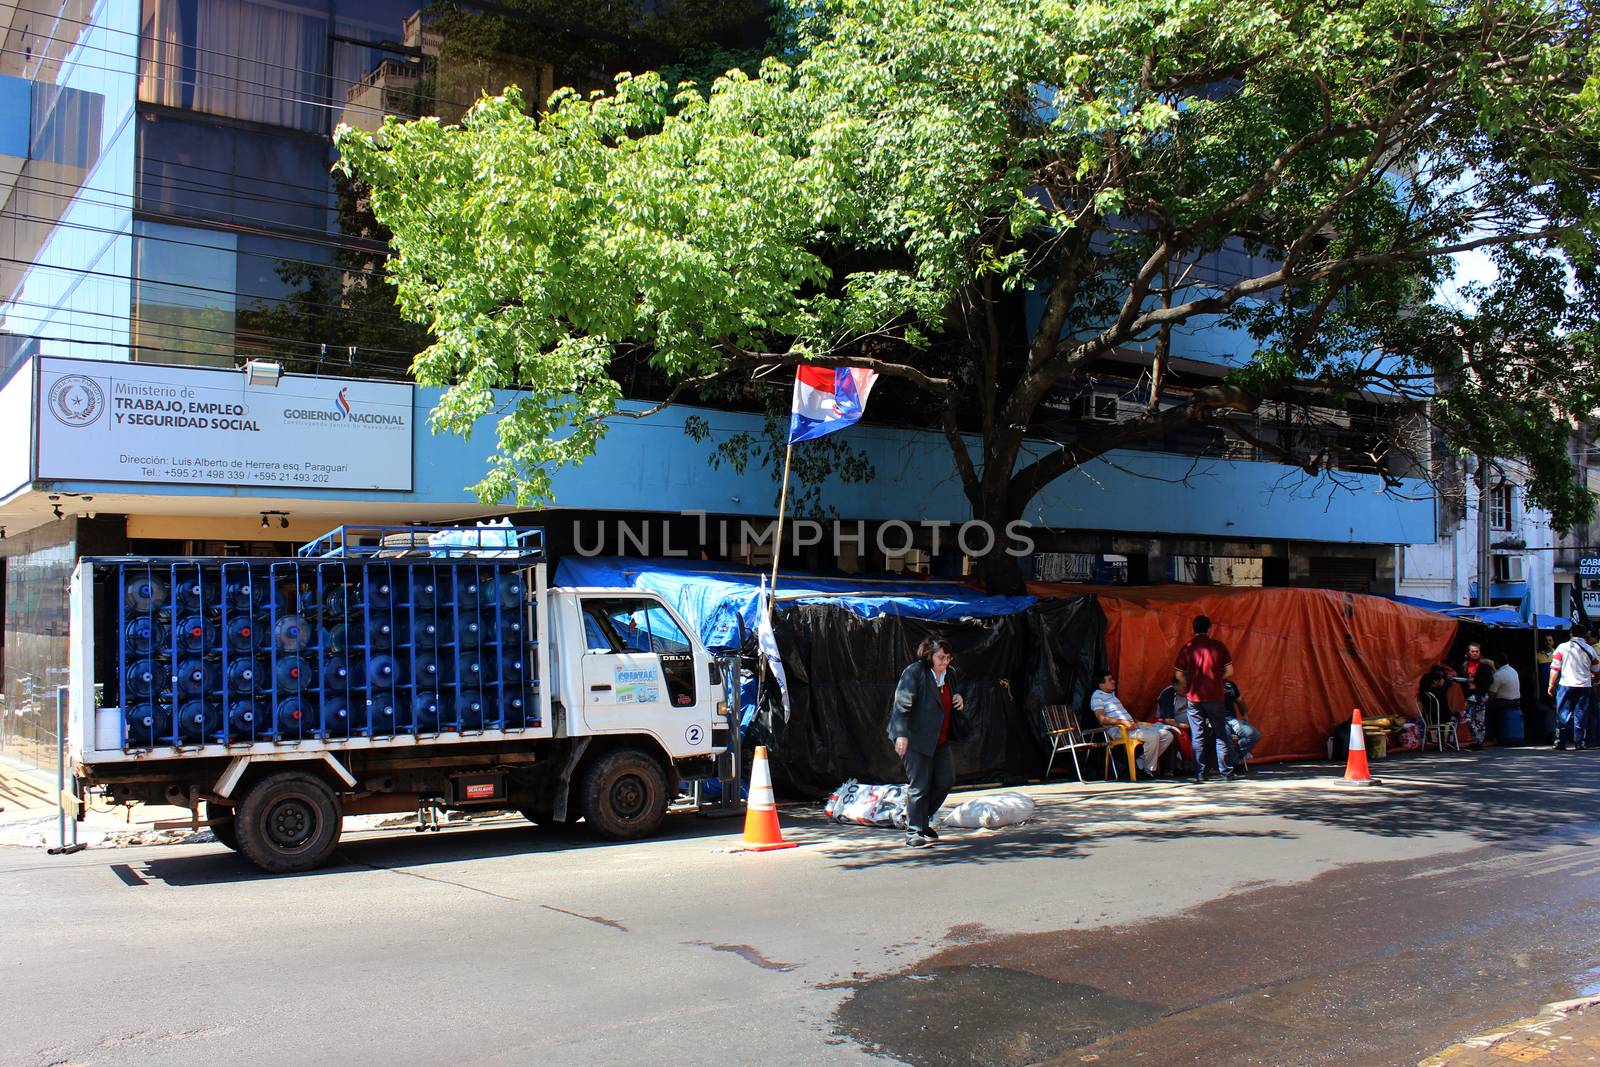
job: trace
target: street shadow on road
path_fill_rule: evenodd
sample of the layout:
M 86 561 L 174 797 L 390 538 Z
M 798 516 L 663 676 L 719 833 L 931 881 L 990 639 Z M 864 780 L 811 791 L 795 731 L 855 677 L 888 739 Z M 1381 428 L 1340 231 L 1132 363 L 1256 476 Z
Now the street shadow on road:
M 1503 749 L 1478 752 L 1431 754 L 1374 763 L 1381 783 L 1366 790 L 1337 783 L 1343 769 L 1329 763 L 1263 768 L 1256 777 L 1225 786 L 1153 781 L 1102 792 L 1037 794 L 1039 805 L 1029 823 L 996 831 L 950 830 L 933 848 L 909 849 L 895 830 L 831 825 L 819 812 L 806 828 L 841 869 L 927 868 L 1003 863 L 1042 858 L 1081 859 L 1111 844 L 1202 840 L 1290 839 L 1299 836 L 1293 829 L 1273 829 L 1243 821 L 1254 816 L 1272 816 L 1388 838 L 1411 838 L 1462 832 L 1484 843 L 1541 849 L 1555 839 L 1540 836 L 1564 824 L 1591 821 L 1600 805 L 1600 752 L 1561 753 L 1532 749 Z
M 640 842 L 615 842 L 600 838 L 579 825 L 534 826 L 520 820 L 482 825 L 452 825 L 438 832 L 419 833 L 406 828 L 346 834 L 331 861 L 321 869 L 290 875 L 267 874 L 222 846 L 190 846 L 193 854 L 167 855 L 140 862 L 135 853 L 108 854 L 108 866 L 121 866 L 142 880 L 180 887 L 283 878 L 312 878 L 343 875 L 357 870 L 407 868 L 546 853 L 571 853 L 601 847 L 612 849 L 646 846 L 660 841 L 710 839 L 740 832 L 737 820 L 698 817 L 688 813 L 671 815 L 659 836 Z M 124 872 L 117 875 L 127 884 L 135 885 Z
M 1289 818 L 1390 838 L 1417 838 L 1448 832 L 1466 833 L 1486 844 L 1541 846 L 1539 836 L 1565 824 L 1591 821 L 1600 803 L 1600 751 L 1562 752 L 1531 748 L 1508 748 L 1478 752 L 1444 753 L 1374 762 L 1373 772 L 1380 780 L 1376 787 L 1337 792 L 1288 793 L 1262 809 Z M 1338 770 L 1322 772 L 1337 777 Z

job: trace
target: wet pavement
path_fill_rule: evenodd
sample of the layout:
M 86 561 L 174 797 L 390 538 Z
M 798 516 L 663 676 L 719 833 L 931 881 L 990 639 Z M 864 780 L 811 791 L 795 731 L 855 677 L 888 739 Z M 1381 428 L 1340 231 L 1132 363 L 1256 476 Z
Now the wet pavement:
M 1475 1030 L 1530 1013 L 1543 1003 L 1581 992 L 1600 953 L 1600 825 L 1573 818 L 1596 809 L 1584 783 L 1585 805 L 1532 820 L 1512 818 L 1533 796 L 1484 811 L 1478 827 L 1498 843 L 1437 858 L 1346 866 L 1301 883 L 1238 891 L 1180 914 L 1142 919 L 1138 908 L 1118 908 L 1102 927 L 987 938 L 952 930 L 952 945 L 902 971 L 862 984 L 836 1014 L 839 1032 L 888 1057 L 928 1067 L 1006 1063 L 1411 1064 Z M 1350 819 L 1392 818 L 1403 826 L 1411 806 L 1392 794 L 1336 806 Z M 1468 814 L 1449 805 L 1431 806 L 1441 820 Z

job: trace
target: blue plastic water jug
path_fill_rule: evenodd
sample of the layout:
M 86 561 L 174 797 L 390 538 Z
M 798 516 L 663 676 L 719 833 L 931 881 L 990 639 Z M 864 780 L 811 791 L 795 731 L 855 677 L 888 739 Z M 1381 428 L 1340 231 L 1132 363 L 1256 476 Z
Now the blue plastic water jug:
M 167 596 L 167 585 L 161 578 L 147 574 L 135 576 L 124 584 L 124 602 L 127 609 L 134 612 L 147 613 L 166 606 Z
M 441 723 L 440 708 L 440 699 L 437 693 L 430 691 L 422 691 L 415 694 L 411 702 L 412 718 L 419 732 L 433 733 L 438 731 Z
M 302 657 L 294 655 L 285 655 L 277 658 L 274 670 L 277 687 L 280 692 L 294 692 L 312 687 L 315 683 L 310 662 Z
M 375 735 L 391 735 L 399 732 L 395 697 L 393 692 L 385 689 L 372 692 L 366 700 L 366 706 L 370 721 L 370 734 Z
M 208 606 L 205 585 L 198 576 L 184 576 L 179 581 L 175 589 L 177 605 L 180 611 L 197 612 L 202 611 Z
M 129 653 L 140 655 L 148 655 L 169 647 L 170 636 L 165 625 L 148 614 L 131 619 L 124 627 L 124 644 Z
M 279 700 L 274 710 L 274 724 L 279 739 L 296 739 L 313 735 L 314 727 L 311 717 L 313 709 L 312 701 L 302 696 L 290 696 Z
M 221 732 L 222 720 L 222 712 L 219 705 L 200 700 L 190 700 L 182 704 L 178 713 L 178 731 L 180 739 L 187 743 L 199 743 L 212 741 Z
M 480 731 L 484 728 L 485 712 L 482 694 L 475 690 L 465 690 L 456 697 L 455 705 L 458 728 L 464 732 Z
M 141 704 L 124 708 L 124 719 L 127 731 L 126 748 L 149 748 L 172 743 L 172 717 L 169 709 L 157 705 Z
M 365 587 L 366 603 L 369 608 L 376 609 L 386 609 L 392 605 L 394 599 L 392 583 L 385 577 L 375 577 L 368 580 Z
M 240 617 L 230 618 L 227 627 L 227 642 L 230 648 L 236 651 L 244 652 L 251 651 L 257 630 L 253 619 L 247 615 Z
M 333 696 L 322 702 L 322 729 L 325 736 L 348 736 L 351 729 L 348 700 L 342 696 Z
M 178 623 L 176 629 L 177 642 L 180 650 L 197 653 L 217 650 L 218 643 L 218 632 L 216 623 L 198 614 L 192 614 L 182 618 Z
M 393 685 L 398 673 L 398 665 L 394 656 L 386 654 L 380 654 L 372 657 L 367 670 L 367 677 L 369 685 L 375 689 L 389 687 Z
M 259 685 L 264 687 L 264 682 L 258 676 L 258 665 L 250 658 L 235 658 L 229 663 L 226 673 L 227 688 L 235 695 L 240 693 L 253 694 Z
M 164 678 L 154 662 L 149 659 L 139 659 L 129 665 L 124 672 L 124 687 L 129 696 L 136 698 L 149 698 L 159 690 L 165 690 Z
M 286 615 L 277 619 L 274 629 L 274 635 L 278 649 L 287 652 L 298 652 L 310 645 L 314 639 L 314 630 L 301 615 Z
M 215 694 L 220 684 L 220 668 L 215 662 L 194 658 L 186 658 L 179 662 L 176 672 L 178 690 L 180 694 L 197 697 Z
M 330 690 L 347 688 L 353 678 L 361 678 L 360 655 L 344 652 L 336 652 L 323 657 L 322 679 L 325 686 Z
M 254 739 L 256 727 L 256 706 L 251 700 L 239 699 L 231 702 L 228 709 L 228 729 L 230 740 L 239 741 L 249 741 Z

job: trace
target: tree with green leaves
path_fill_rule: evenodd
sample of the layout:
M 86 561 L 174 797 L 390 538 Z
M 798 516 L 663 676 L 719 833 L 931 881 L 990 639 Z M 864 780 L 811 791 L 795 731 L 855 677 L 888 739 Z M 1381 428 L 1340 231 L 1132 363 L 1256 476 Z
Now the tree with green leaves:
M 1003 527 L 1048 483 L 1112 451 L 1211 426 L 1317 475 L 1331 463 L 1293 432 L 1264 435 L 1245 413 L 1384 405 L 1436 419 L 1458 448 L 1530 461 L 1530 497 L 1565 527 L 1589 514 L 1561 448 L 1567 414 L 1592 412 L 1600 398 L 1594 346 L 1595 237 L 1600 217 L 1600 110 L 1592 14 L 1576 5 L 1530 0 L 1463 5 L 1424 0 L 1101 0 L 838 0 L 801 6 L 756 75 L 733 71 L 707 86 L 625 75 L 608 94 L 559 93 L 534 117 L 515 91 L 478 103 L 457 126 L 426 120 L 340 134 L 341 164 L 371 186 L 376 216 L 393 231 L 399 306 L 437 339 L 415 362 L 418 380 L 449 385 L 434 421 L 462 432 L 491 409 L 496 386 L 524 391 L 499 428 L 500 451 L 478 489 L 485 499 L 547 500 L 552 470 L 590 455 L 619 413 L 619 366 L 645 364 L 665 383 L 665 404 L 762 370 L 812 361 L 875 368 L 946 438 L 974 517 Z M 1148 402 L 1115 424 L 1054 430 L 1040 412 L 1055 391 L 1110 362 L 1137 369 Z M 1464 313 L 1432 301 L 1458 253 L 1499 253 L 1501 278 Z M 1196 378 L 1173 358 L 1174 335 L 1215 327 L 1248 338 L 1220 376 Z M 1014 561 L 997 555 L 984 570 L 998 590 L 1021 585 Z M 1531 316 L 1522 288 L 1534 279 L 1560 312 Z

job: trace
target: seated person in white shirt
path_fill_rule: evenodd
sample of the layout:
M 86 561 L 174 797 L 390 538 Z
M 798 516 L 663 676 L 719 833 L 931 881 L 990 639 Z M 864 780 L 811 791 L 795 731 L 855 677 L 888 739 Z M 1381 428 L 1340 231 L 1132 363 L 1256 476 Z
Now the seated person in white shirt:
M 1117 727 L 1122 727 L 1128 735 L 1142 743 L 1139 760 L 1140 770 L 1152 777 L 1157 775 L 1161 756 L 1171 743 L 1172 737 L 1168 731 L 1157 725 L 1137 723 L 1115 694 L 1116 678 L 1113 672 L 1105 671 L 1091 696 L 1090 707 L 1100 725 L 1108 728 L 1110 738 L 1118 737 Z
M 1502 663 L 1494 670 L 1489 687 L 1487 708 L 1489 720 L 1496 740 L 1501 740 L 1507 713 L 1514 709 L 1521 710 L 1520 677 L 1514 667 L 1508 663 Z

